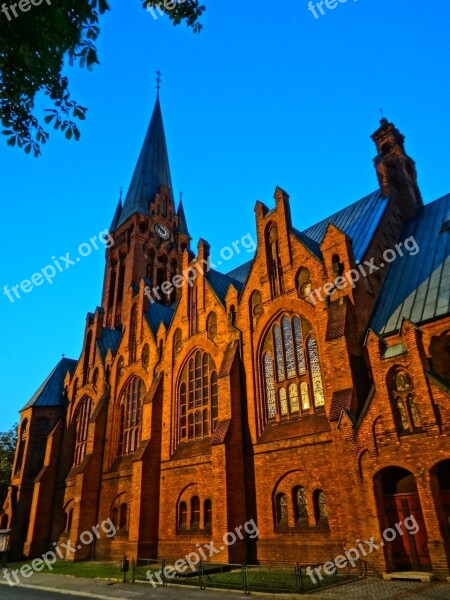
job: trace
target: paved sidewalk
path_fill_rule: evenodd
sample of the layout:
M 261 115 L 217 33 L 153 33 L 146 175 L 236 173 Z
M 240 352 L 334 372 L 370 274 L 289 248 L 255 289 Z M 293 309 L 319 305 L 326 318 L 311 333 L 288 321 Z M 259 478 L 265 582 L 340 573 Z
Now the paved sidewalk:
M 206 600 L 213 597 L 219 600 L 235 600 L 249 598 L 242 592 L 231 592 L 207 590 L 203 591 L 193 587 L 171 585 L 166 587 L 159 586 L 155 588 L 148 584 L 124 584 L 103 580 L 39 573 L 34 573 L 33 576 L 14 589 L 27 588 L 36 589 L 62 593 L 73 597 L 86 598 L 92 598 L 98 600 L 136 600 L 147 598 L 158 600 Z M 435 582 L 427 584 L 409 581 L 395 581 L 391 582 L 373 578 L 366 579 L 306 595 L 266 594 L 265 598 L 273 598 L 279 600 L 297 598 L 301 600 L 450 600 L 450 583 Z M 0 585 L 5 583 L 0 570 Z M 0 586 L 0 596 L 3 596 L 4 585 Z

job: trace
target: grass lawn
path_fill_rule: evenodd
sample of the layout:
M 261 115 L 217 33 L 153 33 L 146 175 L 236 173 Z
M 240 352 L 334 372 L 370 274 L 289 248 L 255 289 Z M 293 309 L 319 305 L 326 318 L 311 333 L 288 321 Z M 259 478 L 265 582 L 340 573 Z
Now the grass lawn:
M 123 579 L 123 574 L 120 570 L 120 562 L 111 563 L 91 561 L 87 562 L 77 562 L 59 561 L 52 565 L 53 569 L 51 571 L 45 566 L 41 572 L 63 575 L 70 575 L 76 577 L 100 578 Z M 7 568 L 11 570 L 19 569 L 23 564 L 31 564 L 31 561 L 17 563 L 8 563 Z M 129 577 L 132 575 L 129 572 Z

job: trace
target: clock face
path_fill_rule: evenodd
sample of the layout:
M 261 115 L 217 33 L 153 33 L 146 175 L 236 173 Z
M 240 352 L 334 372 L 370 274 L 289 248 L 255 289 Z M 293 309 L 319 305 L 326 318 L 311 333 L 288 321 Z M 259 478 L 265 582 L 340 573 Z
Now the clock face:
M 156 235 L 161 239 L 166 241 L 170 239 L 170 232 L 169 228 L 165 225 L 160 223 L 157 223 L 154 228 Z

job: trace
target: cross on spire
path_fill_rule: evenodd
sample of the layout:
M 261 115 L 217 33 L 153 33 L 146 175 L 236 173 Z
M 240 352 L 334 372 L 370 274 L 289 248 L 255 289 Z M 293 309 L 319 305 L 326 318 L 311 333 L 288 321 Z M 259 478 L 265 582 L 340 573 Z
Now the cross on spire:
M 157 87 L 156 85 L 157 90 L 158 94 L 161 86 L 161 81 L 162 81 L 161 77 L 161 73 L 159 69 L 156 72 L 157 77 L 156 80 Z

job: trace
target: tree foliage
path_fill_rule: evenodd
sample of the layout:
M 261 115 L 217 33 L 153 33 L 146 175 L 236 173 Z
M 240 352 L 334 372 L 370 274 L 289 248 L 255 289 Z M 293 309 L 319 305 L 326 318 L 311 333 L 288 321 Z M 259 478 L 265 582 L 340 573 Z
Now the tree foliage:
M 8 488 L 11 478 L 17 439 L 17 425 L 16 425 L 8 431 L 0 433 L 0 507 L 1 507 L 6 497 Z
M 8 145 L 23 147 L 26 153 L 40 154 L 41 145 L 46 143 L 49 137 L 49 127 L 62 132 L 66 138 L 78 140 L 80 136 L 78 122 L 86 118 L 87 108 L 78 104 L 71 95 L 68 77 L 63 72 L 67 63 L 91 70 L 99 61 L 95 43 L 100 33 L 100 16 L 110 9 L 107 0 L 49 0 L 37 6 L 30 5 L 30 10 L 22 12 L 16 7 L 17 17 L 12 14 L 8 3 L 3 4 L 7 9 L 9 18 L 5 12 L 0 12 L 0 110 L 4 134 Z M 184 22 L 197 33 L 201 30 L 200 18 L 205 8 L 194 0 L 140 0 L 144 9 L 154 7 L 156 14 L 166 13 L 175 26 Z M 49 105 L 42 123 L 35 114 L 35 101 L 39 92 L 48 97 Z

